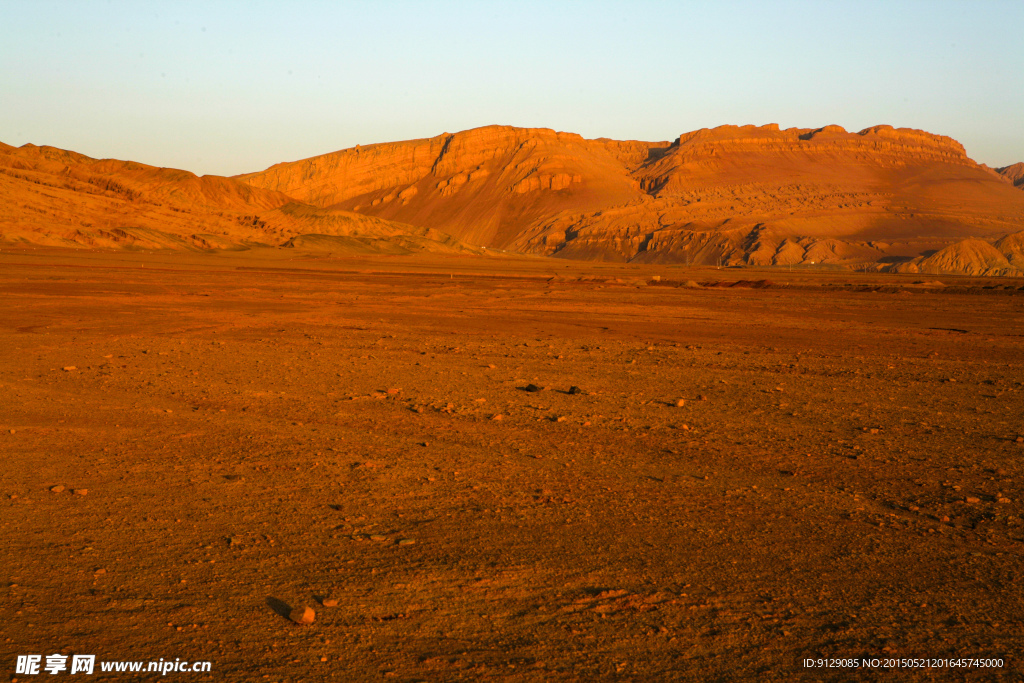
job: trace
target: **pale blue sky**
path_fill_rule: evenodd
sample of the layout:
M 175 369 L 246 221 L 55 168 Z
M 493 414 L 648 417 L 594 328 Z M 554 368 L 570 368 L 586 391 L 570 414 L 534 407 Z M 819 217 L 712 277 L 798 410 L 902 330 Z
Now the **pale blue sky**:
M 554 128 L 598 138 L 669 140 L 686 131 L 728 123 L 813 127 L 836 123 L 852 131 L 880 123 L 918 128 L 957 138 L 975 160 L 994 166 L 1024 161 L 1024 1 L 903 2 L 449 2 L 59 2 L 0 0 L 0 142 L 48 144 L 99 157 L 123 158 L 202 173 L 235 174 L 355 145 L 431 136 L 493 123 Z

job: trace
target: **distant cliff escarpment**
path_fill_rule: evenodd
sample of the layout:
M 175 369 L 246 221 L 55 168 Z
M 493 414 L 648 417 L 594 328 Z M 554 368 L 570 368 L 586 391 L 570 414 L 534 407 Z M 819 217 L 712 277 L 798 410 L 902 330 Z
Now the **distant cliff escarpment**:
M 881 125 L 850 133 L 838 126 L 785 130 L 770 126 L 722 126 L 691 132 L 665 142 L 594 140 L 550 130 L 493 126 L 421 140 L 352 148 L 239 176 L 239 180 L 258 188 L 283 192 L 308 203 L 438 229 L 477 246 L 576 259 L 705 264 L 866 267 L 891 268 L 969 239 L 995 240 L 1024 229 L 1024 196 L 1009 183 L 1004 168 L 998 173 L 971 160 L 956 140 L 920 131 Z
M 660 142 L 590 139 L 554 130 L 491 126 L 418 140 L 354 147 L 230 178 L 206 176 L 123 161 L 97 160 L 51 147 L 0 147 L 0 239 L 54 244 L 140 248 L 236 249 L 258 246 L 400 254 L 424 250 L 451 253 L 504 251 L 572 259 L 741 266 L 825 267 L 1022 276 L 1021 234 L 1024 229 L 1024 163 L 994 170 L 971 160 L 957 140 L 923 131 L 880 125 L 852 133 L 833 125 L 809 130 L 768 125 L 706 128 Z

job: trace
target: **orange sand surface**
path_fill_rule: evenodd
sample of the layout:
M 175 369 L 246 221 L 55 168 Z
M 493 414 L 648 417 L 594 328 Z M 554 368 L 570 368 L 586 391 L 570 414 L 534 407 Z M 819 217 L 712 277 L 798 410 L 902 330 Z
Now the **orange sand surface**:
M 15 654 L 96 654 L 100 660 L 209 659 L 212 673 L 171 675 L 198 681 L 689 681 L 845 679 L 847 673 L 804 668 L 805 657 L 1004 657 L 1003 679 L 1023 676 L 1020 578 L 1024 567 L 1024 280 L 577 262 L 468 255 L 332 256 L 299 248 L 214 253 L 4 248 L 0 253 L 0 640 L 12 673 Z M 989 679 L 991 670 L 901 670 L 899 680 Z

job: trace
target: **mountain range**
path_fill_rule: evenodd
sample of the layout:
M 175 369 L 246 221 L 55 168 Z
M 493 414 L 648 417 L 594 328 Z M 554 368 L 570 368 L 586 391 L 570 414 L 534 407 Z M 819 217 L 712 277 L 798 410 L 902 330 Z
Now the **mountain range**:
M 591 139 L 552 130 L 491 126 L 419 140 L 359 146 L 233 177 L 205 176 L 127 161 L 99 160 L 53 147 L 0 145 L 0 241 L 60 246 L 209 250 L 273 246 L 334 253 L 452 253 L 515 252 L 560 258 L 627 262 L 819 267 L 999 276 L 1024 274 L 1024 162 L 993 170 L 972 160 L 956 140 L 918 130 L 878 126 L 851 133 L 836 125 L 804 130 L 770 125 L 706 128 L 660 142 Z

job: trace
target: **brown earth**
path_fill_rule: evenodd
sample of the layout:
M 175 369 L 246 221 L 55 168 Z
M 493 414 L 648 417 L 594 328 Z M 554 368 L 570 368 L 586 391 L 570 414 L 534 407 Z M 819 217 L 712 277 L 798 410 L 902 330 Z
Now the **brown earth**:
M 1003 657 L 1003 669 L 901 670 L 899 680 L 1021 678 L 1024 469 L 1024 279 L 920 278 L 914 275 L 638 266 L 459 256 L 332 258 L 298 248 L 214 254 L 28 249 L 0 251 L 0 448 L 5 466 L 0 472 L 0 641 L 11 673 L 15 654 L 94 654 L 104 660 L 209 659 L 213 672 L 180 676 L 198 681 L 425 680 L 577 681 L 876 680 L 879 675 L 804 668 L 803 659 L 827 657 Z

